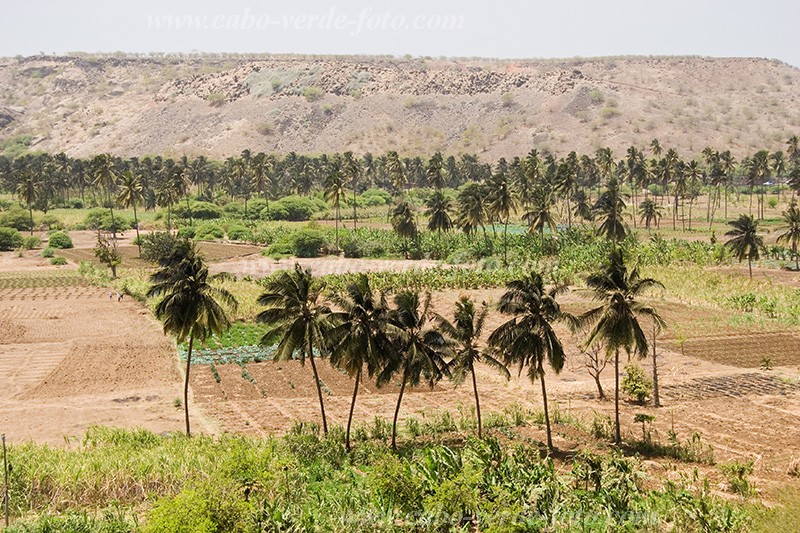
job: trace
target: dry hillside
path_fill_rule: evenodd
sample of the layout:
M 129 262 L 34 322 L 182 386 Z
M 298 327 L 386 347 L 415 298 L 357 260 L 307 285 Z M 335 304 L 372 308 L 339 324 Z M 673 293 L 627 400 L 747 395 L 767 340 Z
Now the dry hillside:
M 521 154 L 534 147 L 562 154 L 572 150 L 588 153 L 603 145 L 620 152 L 633 143 L 644 147 L 653 137 L 689 156 L 707 146 L 730 149 L 738 156 L 758 148 L 777 149 L 800 128 L 800 70 L 775 60 L 644 57 L 523 61 L 259 56 L 252 58 L 202 56 L 185 58 L 73 57 L 42 56 L 0 59 L 0 147 L 30 139 L 31 149 L 85 156 L 105 151 L 125 156 L 148 154 L 229 156 L 248 148 L 257 151 L 314 153 L 351 150 L 355 152 L 397 150 L 403 154 L 478 152 L 485 159 Z

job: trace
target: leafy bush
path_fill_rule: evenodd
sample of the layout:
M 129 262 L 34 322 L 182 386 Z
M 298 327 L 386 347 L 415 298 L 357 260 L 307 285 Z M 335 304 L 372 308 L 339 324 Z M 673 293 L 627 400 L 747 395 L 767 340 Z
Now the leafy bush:
M 179 236 L 175 236 L 168 232 L 156 232 L 148 234 L 141 235 L 141 256 L 144 260 L 158 263 L 172 254 L 178 244 L 182 239 L 179 231 Z
M 319 256 L 328 243 L 324 233 L 318 229 L 312 228 L 303 228 L 295 233 L 293 237 L 293 242 L 294 252 L 297 257 L 306 258 L 315 257 Z
M 201 241 L 210 241 L 223 239 L 225 235 L 223 228 L 218 225 L 210 223 L 205 223 L 197 227 L 196 232 L 195 239 Z
M 232 487 L 224 487 L 209 485 L 196 489 L 184 489 L 174 497 L 164 498 L 158 501 L 150 513 L 144 532 L 182 532 L 189 533 L 240 532 L 249 531 L 246 527 L 248 515 L 252 514 L 253 510 L 249 504 L 238 497 L 238 491 Z
M 115 213 L 113 221 L 109 209 L 97 208 L 89 210 L 81 225 L 87 229 L 109 231 L 121 232 L 132 228 L 132 221 Z
M 253 235 L 252 231 L 248 228 L 240 225 L 235 225 L 230 227 L 229 227 L 227 232 L 229 240 L 244 241 L 253 241 Z
M 196 228 L 193 226 L 184 226 L 179 228 L 177 232 L 177 236 L 183 239 L 194 239 L 196 235 Z
M 68 262 L 66 258 L 62 256 L 55 256 L 57 257 L 53 257 L 50 261 L 51 265 L 64 265 L 68 264 Z
M 67 233 L 63 231 L 58 231 L 49 235 L 48 243 L 48 247 L 60 249 L 64 249 L 73 248 L 73 243 L 71 239 Z
M 751 459 L 746 462 L 732 461 L 718 466 L 720 470 L 727 478 L 730 490 L 734 493 L 744 496 L 748 496 L 754 493 L 754 489 L 751 484 L 748 478 L 752 473 L 755 465 Z
M 22 248 L 26 250 L 31 250 L 40 246 L 41 246 L 42 242 L 41 238 L 37 236 L 28 236 L 23 238 Z
M 357 202 L 359 206 L 363 206 L 370 207 L 388 205 L 391 203 L 392 199 L 391 195 L 383 189 L 372 188 L 365 191 L 360 195 L 358 197 Z
M 17 229 L 19 231 L 31 231 L 31 226 L 30 215 L 28 211 L 15 207 L 4 213 L 0 214 L 0 226 L 5 227 L 9 227 Z
M 653 388 L 653 383 L 651 379 L 647 377 L 643 369 L 639 365 L 631 363 L 625 366 L 625 376 L 622 381 L 622 390 L 638 403 L 643 404 L 649 397 Z
M 212 203 L 200 201 L 191 201 L 188 209 L 185 203 L 177 204 L 173 209 L 174 216 L 178 218 L 188 219 L 191 210 L 191 218 L 202 220 L 217 219 L 222 217 L 223 212 L 219 207 Z
M 55 249 L 51 247 L 48 247 L 43 250 L 41 254 L 43 258 L 50 258 L 54 257 L 55 253 Z
M 40 229 L 47 230 L 63 230 L 65 227 L 64 223 L 54 215 L 50 214 L 47 214 L 40 218 L 38 224 Z
M 262 220 L 268 217 L 272 220 L 303 221 L 309 220 L 313 214 L 326 209 L 327 205 L 321 200 L 302 196 L 292 195 L 280 199 L 270 204 L 268 214 L 266 208 L 261 211 Z
M 0 227 L 0 250 L 12 250 L 21 247 L 24 241 L 23 237 L 17 229 L 12 227 Z

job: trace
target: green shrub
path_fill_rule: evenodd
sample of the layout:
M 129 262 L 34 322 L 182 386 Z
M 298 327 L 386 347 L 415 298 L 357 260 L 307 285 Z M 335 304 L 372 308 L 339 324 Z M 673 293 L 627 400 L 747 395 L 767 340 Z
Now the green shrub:
M 359 206 L 363 206 L 370 207 L 388 205 L 392 202 L 392 197 L 388 192 L 381 189 L 372 188 L 365 191 L 360 195 L 358 197 L 357 202 Z
M 17 521 L 4 531 L 7 533 L 49 533 L 58 532 L 81 533 L 131 533 L 138 531 L 136 517 L 128 517 L 117 509 L 108 509 L 100 516 L 95 517 L 84 512 L 69 512 L 62 515 L 54 515 L 46 514 L 38 517 L 32 521 Z
M 197 489 L 184 489 L 175 496 L 158 500 L 149 515 L 148 522 L 142 531 L 149 532 L 193 533 L 240 532 L 248 531 L 248 518 L 253 512 L 252 506 L 241 499 L 236 488 L 209 484 Z
M 201 220 L 217 219 L 222 217 L 223 212 L 219 207 L 212 203 L 200 201 L 191 201 L 188 209 L 185 202 L 176 205 L 173 209 L 173 215 L 178 218 L 188 219 L 191 210 L 191 218 Z
M 179 228 L 177 232 L 177 236 L 182 239 L 194 239 L 197 232 L 195 226 L 184 226 Z
M 302 89 L 302 94 L 306 99 L 307 101 L 312 102 L 318 100 L 323 96 L 323 92 L 321 88 L 314 86 L 307 86 Z
M 141 256 L 144 260 L 157 263 L 171 255 L 182 238 L 179 231 L 177 237 L 169 232 L 157 232 L 141 235 Z
M 48 247 L 43 250 L 41 254 L 43 258 L 50 258 L 54 257 L 55 253 L 55 249 L 51 247 Z
M 754 493 L 754 489 L 751 484 L 748 478 L 752 473 L 755 465 L 751 459 L 745 462 L 734 461 L 720 465 L 719 468 L 726 477 L 728 481 L 729 487 L 732 492 L 744 496 L 748 496 Z
M 625 376 L 622 381 L 622 390 L 636 402 L 642 404 L 649 398 L 653 388 L 653 383 L 651 379 L 647 377 L 643 369 L 639 365 L 631 363 L 625 366 Z
M 55 256 L 57 257 L 53 257 L 50 261 L 51 265 L 64 265 L 68 264 L 68 262 L 66 258 L 62 256 Z
M 12 250 L 20 247 L 23 245 L 24 239 L 18 230 L 12 227 L 0 227 L 0 250 Z
M 73 248 L 73 244 L 71 239 L 67 233 L 63 231 L 58 231 L 50 234 L 48 241 L 48 247 L 60 249 L 64 249 Z
M 272 220 L 305 221 L 310 219 L 313 214 L 327 209 L 327 205 L 322 200 L 301 196 L 293 195 L 282 198 L 270 204 L 268 213 L 265 207 L 261 213 L 262 218 L 268 217 Z
M 195 239 L 199 241 L 210 241 L 223 239 L 225 235 L 223 228 L 218 225 L 209 223 L 205 223 L 197 227 L 196 232 Z
M 29 231 L 32 229 L 31 224 L 30 215 L 28 211 L 15 207 L 4 213 L 0 214 L 0 226 L 5 227 L 9 227 L 17 229 L 19 231 Z
M 47 230 L 63 230 L 65 227 L 64 223 L 54 215 L 50 214 L 46 214 L 39 220 L 38 225 L 40 229 Z
M 248 228 L 240 225 L 230 226 L 227 232 L 229 240 L 244 241 L 253 241 L 253 235 L 252 231 Z
M 121 232 L 132 228 L 132 221 L 115 213 L 113 223 L 110 210 L 101 208 L 95 208 L 88 212 L 81 225 L 87 229 L 95 230 L 112 231 Z
M 308 258 L 319 256 L 328 243 L 324 233 L 318 229 L 310 228 L 304 228 L 297 231 L 293 237 L 293 243 L 294 253 L 297 257 Z
M 41 246 L 42 242 L 41 238 L 37 236 L 28 236 L 24 237 L 22 247 L 26 250 L 31 250 L 37 248 Z

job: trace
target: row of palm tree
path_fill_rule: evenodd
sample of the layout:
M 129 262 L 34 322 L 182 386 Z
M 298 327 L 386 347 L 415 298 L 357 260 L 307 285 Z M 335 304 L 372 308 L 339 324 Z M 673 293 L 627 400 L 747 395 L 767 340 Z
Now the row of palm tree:
M 496 309 L 510 318 L 489 334 L 484 347 L 480 344 L 489 307 L 462 296 L 456 303 L 452 320 L 431 310 L 431 295 L 403 289 L 389 303 L 389 295 L 372 290 L 367 275 L 360 275 L 343 294 L 334 295 L 329 302 L 324 296 L 325 283 L 298 265 L 271 278 L 257 302 L 264 307 L 255 320 L 266 325 L 261 344 L 276 346 L 274 355 L 277 360 L 296 359 L 310 364 L 319 402 L 323 433 L 329 432 L 317 360 L 324 357 L 355 380 L 347 421 L 346 444 L 349 450 L 353 414 L 360 385 L 364 379 L 374 380 L 379 387 L 394 381 L 400 386 L 393 417 L 391 444 L 396 448 L 397 422 L 406 389 L 423 383 L 432 388 L 445 376 L 459 382 L 470 376 L 475 400 L 479 438 L 483 434 L 476 369 L 478 363 L 490 364 L 508 378 L 513 367 L 541 385 L 548 448 L 553 447 L 545 377 L 547 367 L 559 374 L 565 362 L 563 345 L 553 326 L 562 321 L 574 328 L 591 326 L 585 344 L 602 344 L 609 353 L 615 353 L 615 370 L 618 376 L 620 351 L 645 357 L 649 345 L 638 320 L 649 317 L 659 328 L 665 324 L 656 311 L 637 299 L 646 288 L 660 285 L 653 280 L 640 278 L 637 268 L 628 273 L 621 251 L 614 250 L 606 267 L 586 279 L 598 306 L 577 317 L 563 311 L 557 299 L 565 287 L 546 288 L 542 276 L 535 272 L 509 283 Z M 154 311 L 164 323 L 164 331 L 175 335 L 179 342 L 188 341 L 184 394 L 186 431 L 189 435 L 188 382 L 194 341 L 200 342 L 230 326 L 224 309 L 237 305 L 232 295 L 216 286 L 195 246 L 185 243 L 161 263 L 161 269 L 152 275 L 149 297 L 161 298 Z M 620 443 L 619 416 L 619 378 L 615 380 L 616 443 Z
M 158 156 L 124 159 L 103 153 L 88 159 L 74 159 L 64 154 L 26 154 L 11 160 L 0 155 L 0 189 L 16 192 L 27 207 L 45 211 L 78 195 L 85 205 L 87 190 L 95 203 L 114 209 L 115 195 L 128 172 L 139 182 L 139 196 L 133 203 L 146 209 L 167 208 L 169 225 L 172 206 L 192 195 L 205 200 L 217 200 L 223 197 L 242 200 L 247 214 L 247 202 L 257 196 L 267 201 L 291 194 L 308 195 L 319 189 L 334 206 L 338 226 L 343 201 L 352 204 L 354 225 L 358 218 L 357 193 L 371 187 L 380 187 L 400 196 L 410 187 L 456 188 L 465 184 L 482 183 L 490 223 L 505 224 L 518 210 L 534 229 L 540 232 L 556 223 L 550 209 L 558 207 L 559 218 L 571 226 L 573 217 L 590 218 L 591 192 L 613 176 L 632 191 L 634 205 L 638 206 L 640 193 L 649 198 L 651 188 L 660 195 L 655 199 L 667 203 L 666 190 L 671 189 L 672 227 L 676 229 L 679 211 L 682 226 L 686 226 L 685 203 L 689 201 L 689 230 L 693 219 L 691 212 L 701 186 L 710 189 L 705 217 L 711 222 L 723 199 L 726 219 L 729 188 L 736 184 L 749 186 L 751 215 L 754 194 L 760 190 L 757 216 L 764 218 L 764 187 L 774 176 L 786 181 L 794 193 L 800 190 L 800 152 L 797 135 L 789 138 L 786 151 L 759 151 L 738 161 L 729 152 L 704 148 L 698 159 L 683 160 L 674 149 L 663 150 L 657 138 L 650 143 L 650 159 L 643 150 L 631 145 L 623 158 L 617 159 L 609 148 L 600 148 L 592 155 L 570 153 L 562 158 L 532 150 L 525 157 L 502 158 L 492 165 L 471 154 L 445 157 L 437 152 L 426 161 L 420 157 L 401 158 L 395 151 L 377 157 L 369 153 L 359 157 L 350 152 L 312 157 L 291 152 L 282 157 L 245 150 L 238 156 L 215 162 L 204 157 L 171 159 Z M 463 220 L 467 232 L 482 225 L 476 221 Z M 633 226 L 637 225 L 637 213 L 630 213 Z M 475 199 L 475 188 L 463 193 Z

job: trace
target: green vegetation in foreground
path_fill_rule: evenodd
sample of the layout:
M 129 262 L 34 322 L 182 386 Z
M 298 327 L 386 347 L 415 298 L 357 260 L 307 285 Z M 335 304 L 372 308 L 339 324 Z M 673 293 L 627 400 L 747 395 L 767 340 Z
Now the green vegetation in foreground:
M 761 508 L 726 501 L 711 494 L 708 482 L 694 474 L 665 482 L 647 476 L 639 460 L 612 452 L 607 454 L 579 453 L 565 465 L 541 456 L 538 448 L 505 427 L 502 441 L 496 433 L 481 441 L 474 438 L 403 448 L 395 455 L 385 443 L 367 437 L 385 426 L 376 421 L 373 428 L 357 428 L 358 443 L 350 455 L 345 451 L 342 428 L 334 427 L 327 438 L 319 438 L 314 425 L 297 424 L 287 436 L 262 439 L 229 436 L 209 437 L 158 436 L 143 430 L 132 431 L 95 427 L 71 450 L 30 443 L 11 446 L 11 505 L 14 523 L 8 532 L 83 531 L 239 532 L 255 531 L 463 531 L 475 528 L 481 531 L 739 531 L 748 526 L 748 514 L 775 523 L 777 513 L 762 513 Z

